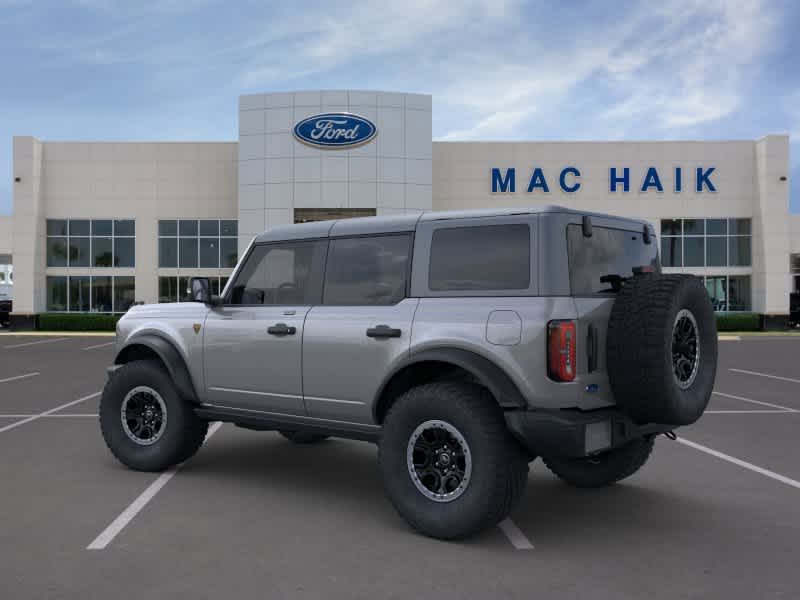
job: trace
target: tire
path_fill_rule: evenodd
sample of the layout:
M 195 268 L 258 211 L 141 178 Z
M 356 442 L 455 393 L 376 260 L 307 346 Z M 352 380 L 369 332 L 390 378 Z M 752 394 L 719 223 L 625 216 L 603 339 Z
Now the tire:
M 147 360 L 127 363 L 113 373 L 105 386 L 100 405 L 100 422 L 102 434 L 106 444 L 116 458 L 125 465 L 134 470 L 153 472 L 161 471 L 184 461 L 193 456 L 203 443 L 208 429 L 208 423 L 195 415 L 192 405 L 180 397 L 170 377 L 157 361 Z M 133 394 L 127 405 L 132 414 L 135 402 L 149 401 L 154 407 L 154 412 L 161 410 L 161 405 L 154 398 L 153 391 L 160 397 L 167 416 L 159 428 L 154 427 L 149 431 L 154 434 L 143 443 L 142 438 L 147 438 L 147 427 L 142 428 L 136 437 L 136 425 L 131 419 L 123 426 L 122 409 L 128 395 Z M 133 393 L 138 388 L 142 391 Z
M 552 473 L 571 486 L 582 488 L 594 488 L 607 486 L 613 484 L 634 474 L 646 463 L 652 451 L 654 443 L 654 437 L 649 437 L 633 441 L 622 447 L 611 450 L 598 456 L 579 458 L 545 458 L 544 463 Z
M 297 444 L 312 444 L 320 442 L 328 438 L 330 436 L 306 431 L 299 431 L 279 430 L 279 433 L 288 440 Z
M 397 399 L 387 414 L 379 447 L 379 462 L 385 489 L 390 500 L 398 512 L 414 529 L 427 536 L 447 540 L 467 537 L 497 524 L 507 516 L 520 499 L 527 481 L 528 466 L 527 457 L 507 429 L 501 408 L 485 389 L 476 385 L 454 382 L 425 384 L 413 388 Z M 417 442 L 424 443 L 427 435 L 443 436 L 445 440 L 453 440 L 453 434 L 444 427 L 449 426 L 461 436 L 468 449 L 461 453 L 464 461 L 469 454 L 471 469 L 463 469 L 465 475 L 458 486 L 436 501 L 421 490 L 425 480 L 414 481 L 409 466 L 409 447 L 416 449 L 412 455 L 417 460 Z M 412 441 L 421 427 L 425 428 L 416 442 Z M 457 450 L 464 448 L 457 440 L 451 445 Z M 455 479 L 450 478 L 450 488 L 454 487 Z M 456 459 L 448 460 L 448 464 L 456 465 Z M 429 495 L 435 493 L 426 487 Z
M 717 363 L 717 330 L 712 304 L 703 283 L 696 277 L 689 275 L 644 274 L 635 276 L 623 286 L 614 303 L 609 321 L 606 352 L 608 377 L 617 405 L 636 422 L 686 426 L 696 421 L 705 410 L 713 390 Z M 686 331 L 694 331 L 694 343 L 690 338 Z

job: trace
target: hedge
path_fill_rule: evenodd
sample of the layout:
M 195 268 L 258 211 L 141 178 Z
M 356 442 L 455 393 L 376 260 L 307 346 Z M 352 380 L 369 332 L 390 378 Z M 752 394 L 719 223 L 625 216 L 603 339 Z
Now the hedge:
M 727 314 L 716 314 L 717 331 L 759 331 L 761 328 L 760 315 L 753 313 L 731 313 Z
M 38 316 L 38 329 L 44 331 L 114 331 L 118 320 L 123 315 L 101 314 L 73 314 L 51 313 L 45 313 Z

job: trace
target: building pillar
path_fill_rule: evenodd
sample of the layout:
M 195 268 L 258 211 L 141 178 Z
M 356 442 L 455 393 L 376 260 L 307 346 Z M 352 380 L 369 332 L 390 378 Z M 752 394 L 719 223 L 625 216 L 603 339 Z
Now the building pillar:
M 46 309 L 46 284 L 45 279 L 46 257 L 46 226 L 41 189 L 42 161 L 42 144 L 34 137 L 26 136 L 13 138 L 13 226 L 14 294 L 11 322 L 13 328 L 34 328 L 36 314 Z
M 785 135 L 769 135 L 756 141 L 756 200 L 753 217 L 753 309 L 764 315 L 764 324 L 768 327 L 783 327 L 788 322 L 790 285 L 789 266 L 790 245 L 789 240 L 789 137 Z

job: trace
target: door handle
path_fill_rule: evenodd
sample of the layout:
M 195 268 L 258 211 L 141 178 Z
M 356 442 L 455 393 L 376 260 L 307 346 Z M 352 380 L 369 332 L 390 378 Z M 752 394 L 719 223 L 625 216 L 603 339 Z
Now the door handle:
M 296 328 L 293 326 L 288 326 L 284 323 L 278 323 L 267 328 L 268 334 L 273 335 L 294 335 L 296 332 Z
M 367 337 L 374 338 L 396 338 L 401 336 L 401 329 L 392 328 L 387 325 L 383 324 L 372 328 L 367 328 L 366 333 Z

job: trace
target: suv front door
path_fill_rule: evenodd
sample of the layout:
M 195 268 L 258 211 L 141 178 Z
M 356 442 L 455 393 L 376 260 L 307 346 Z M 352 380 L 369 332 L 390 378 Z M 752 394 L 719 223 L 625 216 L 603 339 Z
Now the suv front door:
M 322 305 L 312 307 L 306 318 L 303 345 L 303 378 L 304 400 L 310 416 L 318 418 L 368 424 L 372 422 L 372 402 L 383 379 L 392 365 L 409 354 L 412 321 L 419 299 L 407 298 L 412 234 L 403 233 L 331 239 L 329 248 Z
M 320 301 L 322 272 L 327 246 L 327 241 L 299 241 L 256 245 L 250 252 L 227 293 L 223 305 L 212 309 L 207 316 L 204 339 L 204 361 L 207 401 L 213 405 L 253 411 L 297 415 L 306 414 L 302 396 L 301 364 L 304 320 L 311 306 Z

